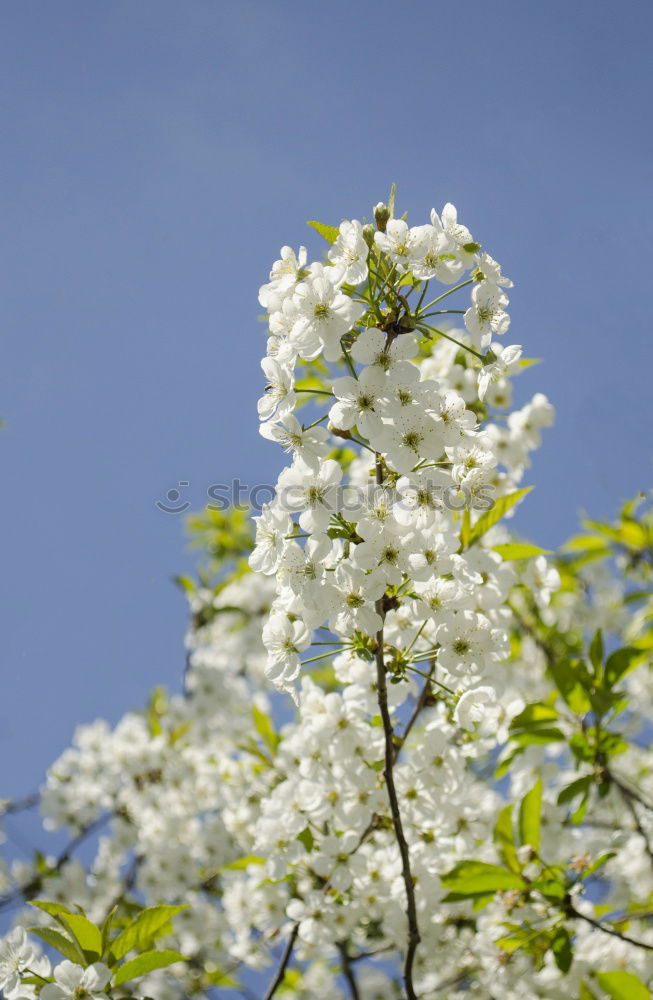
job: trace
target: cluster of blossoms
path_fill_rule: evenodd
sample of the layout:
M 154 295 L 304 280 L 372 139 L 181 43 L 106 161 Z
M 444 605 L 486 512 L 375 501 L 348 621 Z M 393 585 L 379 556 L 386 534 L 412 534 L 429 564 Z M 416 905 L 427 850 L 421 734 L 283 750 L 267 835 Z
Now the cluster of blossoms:
M 284 247 L 259 298 L 269 313 L 268 355 L 261 364 L 270 383 L 259 403 L 262 434 L 292 452 L 292 463 L 279 476 L 275 500 L 257 518 L 256 547 L 249 563 L 257 572 L 276 575 L 276 596 L 263 635 L 268 654 L 267 674 L 281 690 L 292 690 L 300 669 L 300 654 L 312 645 L 315 629 L 324 628 L 360 655 L 371 654 L 381 629 L 394 657 L 395 677 L 404 675 L 410 664 L 430 659 L 443 685 L 466 691 L 501 676 L 492 666 L 507 653 L 502 604 L 515 574 L 489 546 L 466 547 L 464 533 L 502 497 L 510 496 L 523 473 L 529 449 L 539 444 L 539 429 L 551 422 L 552 410 L 541 395 L 504 427 L 478 417 L 508 398 L 506 374 L 518 361 L 522 348 L 490 346 L 509 326 L 505 288 L 512 286 L 495 261 L 476 244 L 450 204 L 439 215 L 433 209 L 430 224 L 412 227 L 377 207 L 377 228 L 346 220 L 333 234 L 327 264 L 307 262 L 306 250 Z M 440 331 L 428 325 L 430 318 L 453 311 L 434 308 L 451 294 L 471 285 L 471 305 L 463 311 L 465 330 Z M 301 425 L 294 412 L 308 397 L 328 405 L 326 414 Z M 307 388 L 297 382 L 298 366 L 320 362 L 320 383 Z M 432 279 L 454 287 L 425 302 Z M 333 448 L 343 437 L 359 449 L 357 453 Z M 436 339 L 435 347 L 425 351 L 425 338 Z
M 507 280 L 459 222 L 452 206 L 415 228 L 377 205 L 375 228 L 344 221 L 338 230 L 318 227 L 329 239 L 328 263 L 308 265 L 306 251 L 284 248 L 260 297 L 270 316 L 265 393 L 259 405 L 262 433 L 293 455 L 279 478 L 276 498 L 257 518 L 254 550 L 238 515 L 207 514 L 202 533 L 224 561 L 217 576 L 186 584 L 192 617 L 183 694 L 155 693 L 146 712 L 127 714 L 114 729 L 101 722 L 79 728 L 73 746 L 54 763 L 40 798 L 47 827 L 70 829 L 75 845 L 94 837 L 93 859 L 84 865 L 72 851 L 0 868 L 0 905 L 15 906 L 34 895 L 80 905 L 98 923 L 117 903 L 117 926 L 141 905 L 186 904 L 166 942 L 190 960 L 174 972 L 153 972 L 127 993 L 169 1000 L 190 996 L 294 997 L 298 1000 L 496 1000 L 558 1000 L 639 996 L 653 978 L 653 769 L 649 749 L 653 688 L 648 665 L 653 645 L 653 516 L 626 509 L 618 525 L 589 528 L 558 561 L 511 537 L 506 518 L 525 494 L 522 477 L 553 411 L 541 393 L 517 410 L 512 408 L 511 376 L 522 369 L 518 348 L 500 348 L 493 339 L 507 330 Z M 42 990 L 25 973 L 48 977 L 47 960 L 32 951 L 21 927 L 48 923 L 47 913 L 23 908 L 0 948 L 0 988 L 9 999 L 106 993 L 102 970 L 61 969 Z M 446 295 L 472 290 L 460 327 L 430 325 Z M 426 285 L 435 279 L 448 287 L 430 300 Z

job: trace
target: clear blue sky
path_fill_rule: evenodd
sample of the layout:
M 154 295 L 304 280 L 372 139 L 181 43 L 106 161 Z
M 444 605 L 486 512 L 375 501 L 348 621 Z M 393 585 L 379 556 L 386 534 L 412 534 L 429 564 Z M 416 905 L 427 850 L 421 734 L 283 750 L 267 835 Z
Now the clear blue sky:
M 520 527 L 542 544 L 555 545 L 574 529 L 579 508 L 604 516 L 651 479 L 649 246 L 652 238 L 651 38 L 653 7 L 642 2 L 496 0 L 298 3 L 251 0 L 10 0 L 2 6 L 0 44 L 3 224 L 0 307 L 0 411 L 9 423 L 0 434 L 4 598 L 1 605 L 0 796 L 31 790 L 80 722 L 139 706 L 156 682 L 176 687 L 182 666 L 185 608 L 169 577 L 192 564 L 183 542 L 181 519 L 158 512 L 153 502 L 182 480 L 193 506 L 201 506 L 208 485 L 237 476 L 247 482 L 276 476 L 281 453 L 258 436 L 255 403 L 263 382 L 257 365 L 263 346 L 256 294 L 280 245 L 312 240 L 304 221 L 361 217 L 398 182 L 400 206 L 419 222 L 448 199 L 515 282 L 510 340 L 546 362 L 521 378 L 520 398 L 543 389 L 559 413 L 528 478 L 537 487 L 518 517 Z

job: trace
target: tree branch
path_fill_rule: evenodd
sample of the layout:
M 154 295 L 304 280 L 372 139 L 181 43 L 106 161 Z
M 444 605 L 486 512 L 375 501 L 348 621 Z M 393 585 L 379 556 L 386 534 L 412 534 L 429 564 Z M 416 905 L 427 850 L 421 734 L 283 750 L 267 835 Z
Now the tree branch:
M 0 816 L 13 814 L 22 811 L 30 809 L 39 804 L 40 800 L 40 793 L 36 792 L 26 796 L 22 799 L 10 800 L 0 804 Z
M 262 1000 L 271 1000 L 284 978 L 286 969 L 290 960 L 299 929 L 299 924 L 295 923 L 292 929 L 281 957 L 279 965 L 275 975 Z
M 352 1000 L 360 1000 L 360 995 L 351 960 L 348 951 L 347 942 L 341 942 L 337 945 L 340 955 L 343 974 L 347 982 Z
M 408 943 L 404 965 L 404 981 L 408 1000 L 417 1000 L 413 982 L 413 967 L 416 951 L 420 941 L 414 882 L 411 870 L 408 845 L 405 838 L 393 771 L 395 759 L 394 732 L 389 712 L 386 671 L 384 660 L 384 628 L 383 623 L 376 636 L 377 646 L 375 656 L 377 675 L 377 694 L 384 734 L 385 760 L 383 774 L 387 789 L 394 831 L 402 862 L 402 873 L 407 899 L 406 912 L 408 924 Z M 379 486 L 383 484 L 383 471 L 380 457 L 377 453 L 376 462 L 376 481 Z M 385 611 L 383 599 L 376 601 L 376 609 L 383 622 L 385 617 Z
M 632 796 L 620 783 L 616 785 L 626 806 L 631 815 L 636 830 L 642 839 L 644 843 L 645 850 L 651 862 L 653 862 L 653 848 L 646 832 L 643 827 L 638 813 L 635 806 L 636 797 Z
M 394 761 L 396 761 L 413 727 L 429 701 L 431 694 L 431 678 L 434 672 L 435 666 L 433 660 L 421 692 L 418 698 L 410 718 L 407 723 L 399 744 L 395 746 Z
M 579 919 L 587 923 L 596 929 L 630 944 L 648 951 L 653 952 L 653 945 L 633 938 L 576 910 L 572 905 L 567 910 L 567 914 L 572 917 Z
M 39 892 L 45 879 L 59 872 L 70 859 L 77 847 L 108 822 L 112 817 L 114 813 L 107 813 L 97 818 L 91 822 L 78 833 L 59 854 L 53 866 L 46 872 L 36 875 L 31 879 L 0 897 L 0 910 L 8 907 L 20 899 L 34 896 Z

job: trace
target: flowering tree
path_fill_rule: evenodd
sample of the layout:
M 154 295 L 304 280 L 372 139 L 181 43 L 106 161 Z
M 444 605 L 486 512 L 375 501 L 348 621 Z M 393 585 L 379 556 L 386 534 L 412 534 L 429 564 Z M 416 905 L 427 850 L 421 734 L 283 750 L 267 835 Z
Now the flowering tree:
M 146 712 L 126 715 L 113 731 L 101 721 L 78 729 L 74 744 L 52 767 L 38 799 L 48 828 L 69 828 L 72 840 L 60 854 L 5 866 L 1 906 L 14 914 L 15 927 L 0 943 L 0 984 L 6 997 L 212 996 L 450 1000 L 647 999 L 653 970 L 653 773 L 648 746 L 653 718 L 649 670 L 653 645 L 653 512 L 643 501 L 627 504 L 614 524 L 590 523 L 555 558 L 509 532 L 510 514 L 529 492 L 522 479 L 553 410 L 541 393 L 520 409 L 511 410 L 511 378 L 531 362 L 494 339 L 508 332 L 508 280 L 448 205 L 422 226 L 395 217 L 393 197 L 374 209 L 374 224 L 311 225 L 329 244 L 325 262 L 308 263 L 306 251 L 284 248 L 259 296 L 270 320 L 260 432 L 290 455 L 271 502 L 251 521 L 240 511 L 207 511 L 190 524 L 209 558 L 197 581 L 182 579 L 192 614 L 183 694 L 154 693 Z M 6 814 L 37 803 L 35 798 L 3 804 Z M 95 847 L 86 865 L 75 852 L 87 839 Z M 38 942 L 64 958 L 54 968 Z

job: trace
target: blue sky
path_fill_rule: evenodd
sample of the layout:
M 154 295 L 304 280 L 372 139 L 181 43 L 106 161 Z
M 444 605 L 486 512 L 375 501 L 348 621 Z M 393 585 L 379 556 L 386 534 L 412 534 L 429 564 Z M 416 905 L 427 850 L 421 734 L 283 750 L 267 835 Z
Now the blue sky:
M 256 294 L 280 245 L 303 242 L 322 252 L 304 221 L 362 217 L 397 181 L 399 209 L 424 222 L 432 205 L 454 201 L 462 219 L 513 279 L 511 340 L 545 363 L 521 377 L 518 399 L 544 390 L 559 411 L 526 481 L 537 486 L 518 515 L 518 526 L 542 545 L 558 545 L 574 528 L 580 508 L 602 517 L 651 481 L 650 415 L 651 327 L 647 251 L 651 241 L 651 6 L 637 2 L 451 3 L 417 0 L 317 4 L 208 0 L 60 0 L 56 3 L 5 3 L 0 36 L 3 226 L 0 274 L 0 409 L 8 424 L 0 434 L 4 481 L 1 523 L 5 596 L 1 607 L 0 798 L 35 788 L 49 762 L 66 746 L 76 723 L 138 707 L 157 682 L 176 688 L 182 667 L 185 607 L 169 578 L 192 565 L 179 518 L 159 512 L 154 503 L 183 480 L 192 506 L 200 506 L 212 482 L 275 480 L 281 453 L 258 436 L 255 404 L 263 382 L 257 365 L 264 346 Z

